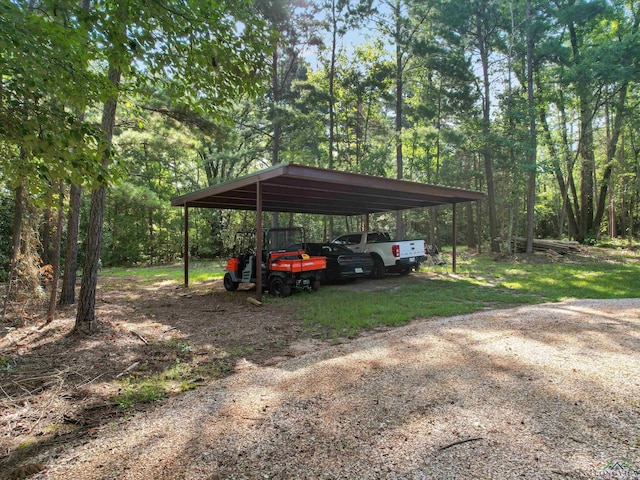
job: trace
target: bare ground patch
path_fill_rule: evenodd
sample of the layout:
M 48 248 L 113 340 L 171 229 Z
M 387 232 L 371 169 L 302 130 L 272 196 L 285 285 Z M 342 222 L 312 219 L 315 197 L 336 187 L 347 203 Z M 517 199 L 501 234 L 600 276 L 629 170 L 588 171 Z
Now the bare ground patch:
M 38 478 L 511 478 L 596 478 L 613 461 L 640 469 L 640 384 L 636 366 L 640 363 L 640 300 L 570 302 L 481 313 L 446 319 L 417 320 L 407 327 L 370 332 L 350 342 L 332 346 L 304 330 L 285 301 L 254 308 L 246 299 L 254 291 L 224 292 L 218 279 L 186 289 L 170 284 L 142 284 L 133 279 L 106 279 L 101 285 L 98 301 L 99 333 L 90 339 L 72 334 L 74 308 L 60 312 L 55 322 L 40 329 L 43 320 L 32 313 L 21 328 L 4 328 L 0 340 L 0 474 Z M 165 371 L 177 364 L 190 366 L 190 387 L 167 390 L 165 400 L 122 411 L 112 400 L 121 387 L 116 378 L 142 378 Z M 378 282 L 360 282 L 345 288 L 377 288 Z M 405 279 L 394 277 L 383 283 L 401 284 Z M 33 470 L 14 470 L 29 465 Z

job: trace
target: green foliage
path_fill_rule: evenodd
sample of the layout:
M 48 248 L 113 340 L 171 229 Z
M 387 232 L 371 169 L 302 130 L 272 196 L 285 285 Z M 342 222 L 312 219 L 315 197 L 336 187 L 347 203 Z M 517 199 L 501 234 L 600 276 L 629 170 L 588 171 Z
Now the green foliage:
M 140 187 L 125 182 L 114 187 L 109 194 L 110 199 L 105 216 L 104 238 L 101 258 L 104 266 L 164 263 L 174 261 L 175 252 L 179 251 L 180 242 L 176 235 L 173 236 L 174 242 L 167 245 L 166 240 L 170 234 L 166 228 L 178 228 L 179 212 L 171 209 L 166 202 L 162 202 L 154 192 L 145 187 Z
M 101 137 L 97 128 L 79 117 L 78 112 L 97 101 L 102 83 L 100 76 L 88 67 L 90 59 L 99 60 L 98 54 L 87 42 L 87 31 L 79 20 L 78 4 L 63 1 L 50 16 L 48 4 L 42 4 L 38 10 L 17 2 L 3 2 L 0 8 L 0 50 L 3 63 L 0 110 L 0 141 L 16 146 L 14 155 L 0 157 L 7 184 L 14 186 L 23 178 L 30 179 L 31 189 L 44 188 L 59 179 L 90 180 L 103 173 L 97 161 L 101 152 Z

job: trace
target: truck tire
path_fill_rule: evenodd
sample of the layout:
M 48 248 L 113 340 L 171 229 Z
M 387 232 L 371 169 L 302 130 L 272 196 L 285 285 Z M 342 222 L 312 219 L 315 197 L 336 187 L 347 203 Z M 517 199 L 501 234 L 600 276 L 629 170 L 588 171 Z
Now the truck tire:
M 224 288 L 228 291 L 232 292 L 237 290 L 239 285 L 239 282 L 234 281 L 230 273 L 226 273 L 223 280 Z
M 281 297 L 288 297 L 291 293 L 291 285 L 285 283 L 284 279 L 278 276 L 276 276 L 271 279 L 270 283 L 269 290 L 272 296 Z
M 376 279 L 381 279 L 385 277 L 385 267 L 383 262 L 381 258 L 374 256 L 373 259 L 373 267 L 371 271 L 371 276 Z
M 402 276 L 408 275 L 410 273 L 411 269 L 412 268 L 408 266 L 400 269 L 399 274 Z

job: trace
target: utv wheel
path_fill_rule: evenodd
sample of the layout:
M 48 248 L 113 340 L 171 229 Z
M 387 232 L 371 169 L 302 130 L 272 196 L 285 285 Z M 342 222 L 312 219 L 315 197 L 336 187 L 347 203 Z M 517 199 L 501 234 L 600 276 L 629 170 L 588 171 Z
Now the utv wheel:
M 319 280 L 315 279 L 316 280 L 313 280 L 311 285 L 311 289 L 313 292 L 317 292 L 320 288 L 321 283 Z
M 373 260 L 373 267 L 371 273 L 371 277 L 375 278 L 376 279 L 381 279 L 385 277 L 385 269 L 383 261 L 378 257 L 374 257 Z
M 224 288 L 228 291 L 232 292 L 237 290 L 239 285 L 239 282 L 235 282 L 232 277 L 230 273 L 226 273 L 223 280 Z
M 285 283 L 285 281 L 280 277 L 275 277 L 271 280 L 269 289 L 272 296 L 281 297 L 288 297 L 291 293 L 291 286 Z

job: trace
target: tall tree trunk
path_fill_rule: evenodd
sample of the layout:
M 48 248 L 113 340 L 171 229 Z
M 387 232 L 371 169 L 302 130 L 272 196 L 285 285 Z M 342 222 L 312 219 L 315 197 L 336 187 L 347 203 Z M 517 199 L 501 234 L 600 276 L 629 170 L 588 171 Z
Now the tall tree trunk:
M 78 255 L 78 243 L 81 195 L 81 186 L 72 183 L 70 188 L 69 205 L 69 209 L 67 221 L 67 235 L 65 249 L 65 260 L 61 293 L 59 301 L 60 305 L 71 305 L 75 303 L 75 291 L 78 263 L 77 259 Z
M 476 20 L 476 35 L 481 59 L 483 79 L 483 97 L 482 106 L 483 114 L 482 131 L 483 141 L 481 150 L 484 161 L 485 172 L 487 187 L 487 207 L 489 215 L 489 227 L 491 252 L 499 253 L 500 248 L 496 209 L 495 188 L 493 174 L 492 159 L 489 144 L 491 120 L 490 113 L 490 102 L 489 55 L 486 46 L 486 39 L 483 30 L 483 23 L 482 14 L 478 12 Z
M 403 111 L 403 58 L 402 45 L 400 44 L 401 32 L 401 0 L 396 0 L 396 28 L 395 32 L 396 38 L 396 99 L 395 112 L 396 116 L 395 123 L 396 145 L 396 159 L 397 179 L 401 180 L 404 178 L 403 169 L 402 125 Z M 396 240 L 402 240 L 404 236 L 404 231 L 403 212 L 400 210 L 396 212 Z
M 607 143 L 606 156 L 606 165 L 599 193 L 597 208 L 594 220 L 594 229 L 598 230 L 601 224 L 606 208 L 606 198 L 613 170 L 617 147 L 622 128 L 624 116 L 624 111 L 628 89 L 628 82 L 624 82 L 619 92 L 614 111 L 614 122 L 610 137 Z
M 576 232 L 578 228 L 576 221 L 576 216 L 573 209 L 573 204 L 570 200 L 568 194 L 568 187 L 565 181 L 560 162 L 560 154 L 553 140 L 547 118 L 544 110 L 540 110 L 540 121 L 546 142 L 549 149 L 549 153 L 552 160 L 553 169 L 560 191 L 562 207 L 566 213 L 569 226 L 569 232 Z M 557 235 L 562 236 L 561 224 Z
M 335 124 L 335 81 L 336 61 L 337 35 L 336 0 L 332 0 L 331 9 L 331 20 L 332 24 L 331 29 L 332 36 L 329 81 L 329 135 L 328 158 L 328 168 L 331 169 L 335 168 L 334 161 Z M 334 223 L 333 216 L 329 216 L 329 234 L 332 239 L 334 238 Z
M 594 192 L 595 170 L 595 157 L 593 147 L 593 142 L 592 111 L 590 103 L 587 98 L 588 93 L 584 91 L 579 93 L 580 99 L 580 121 L 581 127 L 579 153 L 581 158 L 580 171 L 580 215 L 579 230 L 577 236 L 578 242 L 583 242 L 589 237 L 595 237 L 594 224 Z
M 47 206 L 43 213 L 44 219 L 41 230 L 41 259 L 43 264 L 51 264 L 52 262 L 51 240 L 52 222 L 52 213 L 51 208 Z M 47 203 L 50 204 L 52 200 L 51 194 L 48 194 Z
M 65 260 L 61 292 L 59 302 L 60 305 L 71 305 L 75 303 L 75 293 L 78 262 L 78 243 L 80 216 L 81 197 L 82 187 L 72 182 L 70 187 L 69 200 L 69 209 L 67 221 L 67 234 L 65 248 Z M 81 0 L 81 7 L 86 12 L 91 11 L 91 0 Z M 78 116 L 80 121 L 85 121 L 86 111 L 81 111 Z
M 95 302 L 102 235 L 106 190 L 106 186 L 102 184 L 92 191 L 91 205 L 85 252 L 85 260 L 75 326 L 76 330 L 85 334 L 92 335 L 96 331 L 95 310 Z M 118 99 L 117 94 L 106 101 L 103 110 L 101 126 L 104 133 L 107 146 L 111 145 L 115 125 L 116 113 Z M 110 64 L 108 74 L 108 79 L 115 87 L 115 91 L 118 91 L 122 73 L 120 68 Z M 103 159 L 103 164 L 107 163 L 106 153 Z
M 280 87 L 278 71 L 278 63 L 279 59 L 278 52 L 278 40 L 276 40 L 272 56 L 272 87 L 273 95 L 272 118 L 273 135 L 272 152 L 272 165 L 275 166 L 280 162 L 279 155 L 280 151 L 281 133 L 282 128 L 281 123 L 279 110 L 280 94 Z M 272 212 L 271 217 L 271 226 L 275 228 L 279 223 L 279 212 Z
M 61 242 L 64 214 L 64 187 L 61 180 L 59 187 L 59 197 L 55 236 L 51 260 L 52 268 L 52 278 L 50 296 L 48 309 L 46 323 L 50 323 L 54 320 L 55 314 L 59 275 L 60 265 L 60 260 Z
M 527 65 L 527 87 L 530 125 L 529 126 L 528 165 L 527 194 L 527 208 L 526 253 L 531 254 L 533 251 L 533 243 L 535 219 L 534 217 L 536 194 L 536 168 L 537 140 L 535 114 L 535 105 L 533 83 L 533 40 L 531 6 L 531 0 L 526 0 L 526 7 L 527 30 L 526 39 Z
M 17 278 L 17 268 L 20 251 L 23 219 L 24 211 L 24 180 L 22 180 L 14 192 L 14 212 L 12 226 L 12 239 L 10 259 L 10 268 L 5 299 L 3 307 L 3 319 L 6 315 L 8 302 L 12 296 L 12 290 Z M 21 156 L 26 154 L 22 150 Z

